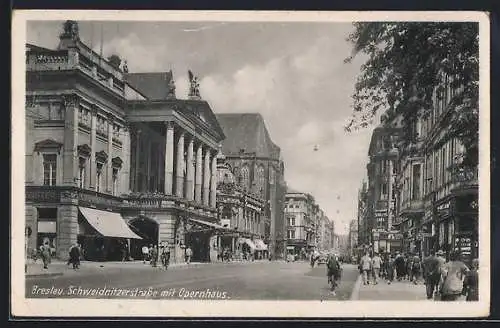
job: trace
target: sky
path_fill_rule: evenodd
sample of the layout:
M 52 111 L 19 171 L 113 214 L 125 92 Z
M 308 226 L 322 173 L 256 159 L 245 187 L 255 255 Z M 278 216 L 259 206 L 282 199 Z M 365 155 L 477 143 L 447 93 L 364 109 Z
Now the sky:
M 346 40 L 353 27 L 350 23 L 270 22 L 97 22 L 79 22 L 81 40 L 105 56 L 116 54 L 126 61 L 130 72 L 155 72 L 173 70 L 178 98 L 187 98 L 189 68 L 200 78 L 200 95 L 207 100 L 215 113 L 235 113 L 258 112 L 263 116 L 272 140 L 281 148 L 285 167 L 285 180 L 290 188 L 312 194 L 327 216 L 335 222 L 336 234 L 347 234 L 349 221 L 356 219 L 358 190 L 366 173 L 368 147 L 373 127 L 350 133 L 345 133 L 344 128 L 352 113 L 352 96 L 356 78 L 365 59 L 361 56 L 347 65 L 343 60 L 350 55 L 352 47 Z M 60 21 L 31 22 L 27 26 L 27 42 L 50 48 L 57 47 L 62 26 Z

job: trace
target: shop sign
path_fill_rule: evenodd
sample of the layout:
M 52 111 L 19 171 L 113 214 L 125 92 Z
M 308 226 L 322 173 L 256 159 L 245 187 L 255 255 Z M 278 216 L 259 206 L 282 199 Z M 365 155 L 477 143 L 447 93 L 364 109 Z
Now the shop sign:
M 471 257 L 472 247 L 472 241 L 471 237 L 467 236 L 463 236 L 459 237 L 455 237 L 455 250 L 459 252 L 463 259 L 467 259 Z

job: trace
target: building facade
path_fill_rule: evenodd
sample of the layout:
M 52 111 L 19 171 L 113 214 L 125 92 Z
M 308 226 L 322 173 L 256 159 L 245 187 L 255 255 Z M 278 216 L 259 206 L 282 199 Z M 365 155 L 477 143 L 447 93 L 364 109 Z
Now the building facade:
M 367 170 L 368 182 L 367 186 L 366 221 L 364 229 L 369 235 L 369 245 L 375 252 L 389 251 L 387 252 L 396 251 L 401 249 L 401 237 L 399 232 L 394 228 L 395 218 L 397 218 L 397 197 L 396 184 L 398 152 L 396 138 L 400 129 L 397 121 L 391 122 L 384 122 L 378 127 L 374 129 L 370 143 L 368 155 L 369 155 L 369 162 L 367 165 Z
M 237 182 L 230 164 L 226 162 L 225 157 L 220 150 L 217 159 L 218 183 L 217 188 L 217 205 L 220 225 L 228 229 L 219 235 L 218 244 L 218 250 L 229 250 L 234 258 L 243 258 L 248 254 L 258 259 L 265 258 L 268 256 L 268 245 L 264 243 L 266 223 L 269 224 L 269 219 L 265 216 L 266 202 L 262 194 L 256 194 L 250 190 L 246 190 L 240 185 Z
M 43 243 L 51 244 L 58 258 L 68 258 L 68 248 L 77 242 L 82 244 L 86 259 L 108 260 L 120 258 L 124 248 L 131 257 L 140 256 L 140 249 L 143 244 L 155 245 L 167 241 L 173 248 L 173 261 L 183 261 L 185 246 L 192 247 L 194 261 L 210 261 L 214 256 L 211 247 L 216 231 L 224 229 L 217 223 L 216 194 L 217 173 L 215 156 L 224 135 L 208 103 L 200 99 L 196 81 L 192 81 L 188 100 L 177 99 L 171 73 L 128 73 L 128 69 L 112 63 L 94 52 L 79 39 L 77 22 L 67 20 L 64 24 L 58 48 L 54 50 L 28 45 L 26 51 L 27 82 L 26 99 L 26 229 L 32 231 L 28 239 L 28 249 L 36 249 Z
M 358 221 L 356 220 L 351 220 L 349 227 L 348 239 L 349 241 L 348 250 L 348 254 L 350 257 L 357 256 L 356 250 L 358 246 Z
M 283 210 L 286 187 L 284 177 L 284 164 L 281 158 L 280 149 L 271 139 L 262 116 L 257 113 L 247 113 L 245 114 L 217 114 L 216 117 L 226 136 L 222 146 L 222 152 L 228 165 L 231 169 L 237 184 L 246 192 L 250 192 L 265 200 L 264 221 L 264 242 L 268 247 L 269 253 L 272 258 L 278 258 L 283 256 L 285 247 L 285 226 L 283 216 Z

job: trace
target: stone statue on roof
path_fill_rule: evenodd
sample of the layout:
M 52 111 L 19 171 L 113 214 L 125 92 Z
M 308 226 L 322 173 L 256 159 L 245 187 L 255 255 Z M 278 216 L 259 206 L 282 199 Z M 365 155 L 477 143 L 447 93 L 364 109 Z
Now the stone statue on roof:
M 170 79 L 167 86 L 167 98 L 172 99 L 172 98 L 176 98 L 175 90 L 176 90 L 175 82 L 173 77 L 172 70 L 170 70 L 169 73 Z
M 188 70 L 189 79 L 190 83 L 189 98 L 194 99 L 201 99 L 201 98 L 199 90 L 199 84 L 198 77 L 195 76 L 191 71 L 192 70 Z
M 63 32 L 61 36 L 61 38 L 69 38 L 73 40 L 79 40 L 79 30 L 78 23 L 75 21 L 71 20 L 67 20 L 63 25 Z

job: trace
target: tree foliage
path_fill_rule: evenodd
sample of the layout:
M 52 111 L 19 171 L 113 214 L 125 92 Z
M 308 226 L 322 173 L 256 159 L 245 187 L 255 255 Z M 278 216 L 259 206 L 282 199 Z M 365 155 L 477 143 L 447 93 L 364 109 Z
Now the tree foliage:
M 347 131 L 366 127 L 378 113 L 389 119 L 397 115 L 402 117 L 406 140 L 411 140 L 409 127 L 416 117 L 428 115 L 433 105 L 433 94 L 448 86 L 440 77 L 443 73 L 452 77 L 451 88 L 460 91 L 453 96 L 448 105 L 453 114 L 449 126 L 449 134 L 458 138 L 465 148 L 464 165 L 469 166 L 477 165 L 478 158 L 479 86 L 479 47 L 478 24 L 470 22 L 371 22 L 367 23 L 354 23 L 354 31 L 347 39 L 353 46 L 353 55 L 344 61 L 349 62 L 356 56 L 361 54 L 367 57 L 356 82 L 353 96 L 354 106 L 352 119 L 346 127 Z

